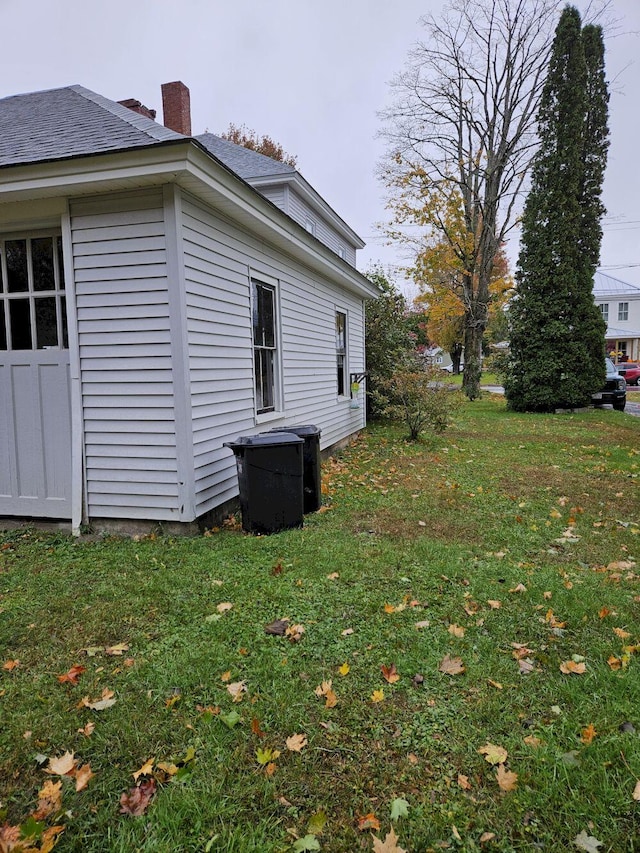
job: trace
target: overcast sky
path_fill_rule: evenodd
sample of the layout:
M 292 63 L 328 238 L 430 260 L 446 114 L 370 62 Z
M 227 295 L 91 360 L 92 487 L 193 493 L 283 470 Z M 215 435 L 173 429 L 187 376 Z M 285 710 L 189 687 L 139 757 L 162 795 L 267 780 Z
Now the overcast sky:
M 2 31 L 0 97 L 77 83 L 116 101 L 133 96 L 162 115 L 160 85 L 180 78 L 191 90 L 193 132 L 222 132 L 232 122 L 271 136 L 297 157 L 300 172 L 368 244 L 358 260 L 361 269 L 378 260 L 386 264 L 402 262 L 397 251 L 385 245 L 374 225 L 385 218 L 383 190 L 374 173 L 384 149 L 377 112 L 389 102 L 388 80 L 403 67 L 409 48 L 421 34 L 420 16 L 443 9 L 444 0 L 210 0 L 28 0 L 0 0 Z M 608 210 L 601 261 L 602 269 L 619 278 L 640 285 L 640 0 L 611 0 L 611 15 L 618 20 L 616 34 L 607 39 L 607 66 L 612 85 L 610 129 L 611 145 L 604 200 Z M 587 0 L 575 3 L 582 9 Z

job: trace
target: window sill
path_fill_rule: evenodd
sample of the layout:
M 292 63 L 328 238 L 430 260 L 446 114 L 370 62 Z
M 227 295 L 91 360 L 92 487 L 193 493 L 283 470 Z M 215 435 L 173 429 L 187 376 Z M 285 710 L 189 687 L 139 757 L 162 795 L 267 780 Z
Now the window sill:
M 260 425 L 266 423 L 270 423 L 279 420 L 283 420 L 285 417 L 285 413 L 278 411 L 274 412 L 270 412 L 256 415 L 255 418 L 256 425 Z

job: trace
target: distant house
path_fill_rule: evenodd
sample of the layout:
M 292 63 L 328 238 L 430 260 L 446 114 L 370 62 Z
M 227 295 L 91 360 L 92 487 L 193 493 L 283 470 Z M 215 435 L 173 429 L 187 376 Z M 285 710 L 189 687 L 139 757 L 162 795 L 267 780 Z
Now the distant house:
M 596 304 L 600 309 L 607 326 L 605 335 L 607 351 L 620 353 L 618 357 L 624 360 L 635 361 L 640 360 L 640 286 L 630 284 L 598 271 L 594 281 L 594 297 Z
M 322 430 L 322 449 L 342 443 L 364 426 L 364 410 L 350 400 L 350 374 L 364 372 L 364 302 L 378 291 L 354 266 L 362 241 L 295 169 L 210 135 L 191 136 L 188 89 L 178 82 L 162 86 L 165 126 L 154 122 L 155 113 L 134 100 L 115 103 L 78 85 L 0 99 L 0 515 L 67 519 L 76 531 L 84 521 L 108 528 L 124 521 L 190 524 L 214 516 L 238 492 L 235 461 L 224 441 L 285 424 L 316 423 Z

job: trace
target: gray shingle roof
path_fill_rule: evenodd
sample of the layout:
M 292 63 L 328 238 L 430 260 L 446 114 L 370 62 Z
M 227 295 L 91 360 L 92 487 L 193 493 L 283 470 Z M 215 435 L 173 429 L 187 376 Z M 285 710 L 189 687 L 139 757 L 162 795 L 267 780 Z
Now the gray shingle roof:
M 221 161 L 230 169 L 245 180 L 276 175 L 295 174 L 296 170 L 291 166 L 221 138 L 210 133 L 206 133 L 195 137 L 208 151 Z
M 186 139 L 179 134 L 79 85 L 8 97 L 0 100 L 0 166 L 16 165 L 147 146 L 172 140 Z

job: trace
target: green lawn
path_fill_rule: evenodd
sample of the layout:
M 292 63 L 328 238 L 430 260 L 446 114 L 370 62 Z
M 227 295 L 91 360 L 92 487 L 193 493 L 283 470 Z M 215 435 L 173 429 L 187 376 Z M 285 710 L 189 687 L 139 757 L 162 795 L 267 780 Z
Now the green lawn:
M 231 524 L 204 537 L 79 540 L 33 531 L 0 532 L 0 850 L 38 849 L 58 838 L 56 851 L 260 851 L 321 850 L 339 853 L 373 849 L 372 832 L 383 840 L 393 826 L 404 851 L 566 851 L 577 837 L 599 839 L 599 851 L 640 851 L 640 787 L 640 625 L 638 614 L 640 419 L 608 410 L 558 416 L 510 414 L 496 396 L 460 408 L 454 425 L 442 438 L 421 444 L 406 443 L 395 426 L 375 426 L 323 470 L 325 507 L 300 529 L 266 537 L 246 536 Z M 287 618 L 292 638 L 265 633 L 265 625 Z M 142 815 L 120 814 L 122 794 L 129 809 Z M 27 841 L 13 844 L 18 825 Z M 67 769 L 54 762 L 69 751 Z

